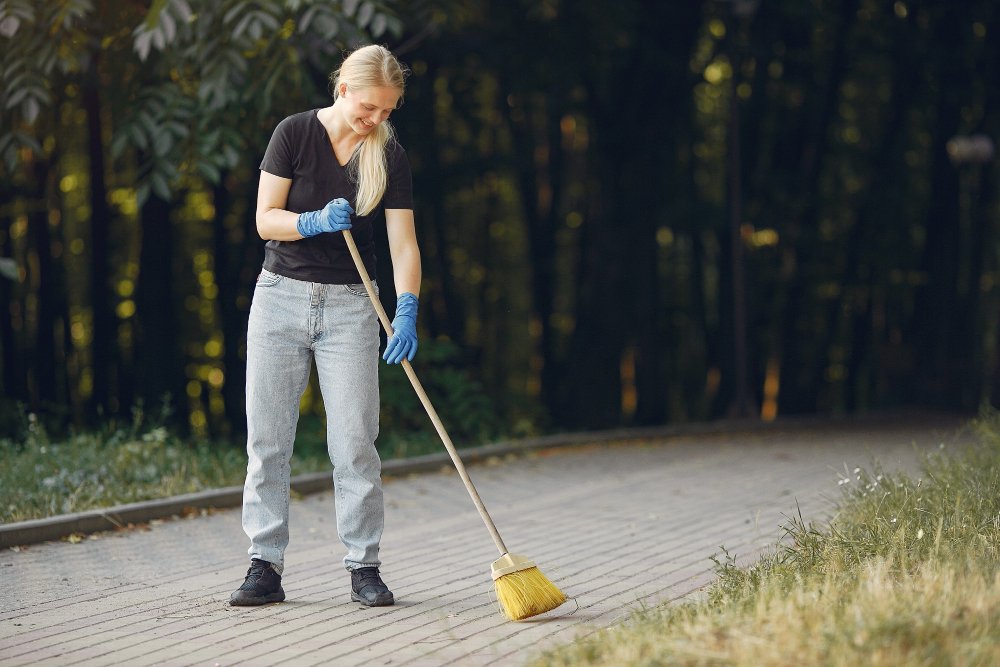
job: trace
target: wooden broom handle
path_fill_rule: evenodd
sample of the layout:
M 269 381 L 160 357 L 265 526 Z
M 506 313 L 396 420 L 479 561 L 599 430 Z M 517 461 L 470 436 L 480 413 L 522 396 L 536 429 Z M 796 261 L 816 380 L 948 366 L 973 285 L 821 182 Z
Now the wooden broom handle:
M 404 358 L 401 363 L 404 370 L 451 458 L 465 486 L 502 556 L 508 553 L 503 541 L 486 509 L 467 472 L 465 467 L 429 398 L 424 390 L 409 361 Z M 378 297 L 349 230 L 342 230 L 352 257 L 370 298 L 388 338 L 392 337 L 394 333 L 390 322 Z

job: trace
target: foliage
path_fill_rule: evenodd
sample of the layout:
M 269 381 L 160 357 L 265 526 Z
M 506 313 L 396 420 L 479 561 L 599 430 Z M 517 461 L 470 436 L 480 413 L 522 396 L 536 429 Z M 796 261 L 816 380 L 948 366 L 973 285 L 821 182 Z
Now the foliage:
M 138 421 L 127 427 L 117 427 L 112 422 L 98 432 L 76 433 L 57 441 L 50 438 L 32 414 L 27 439 L 20 441 L 0 438 L 0 523 L 32 519 L 242 484 L 246 474 L 247 457 L 244 448 L 227 442 L 190 441 L 171 433 L 162 425 L 141 429 Z M 291 461 L 292 475 L 331 469 L 325 450 L 317 452 L 298 447 Z
M 452 343 L 428 341 L 421 344 L 413 365 L 416 373 L 456 447 L 480 445 L 502 434 L 503 427 L 495 407 L 478 382 L 470 380 L 462 362 L 460 349 Z M 380 364 L 379 375 L 381 400 L 380 433 L 377 445 L 383 457 L 399 458 L 445 450 L 402 368 L 398 365 Z
M 184 439 L 162 425 L 172 408 L 165 404 L 151 424 L 143 426 L 142 410 L 136 407 L 133 423 L 126 427 L 110 422 L 100 431 L 75 433 L 55 440 L 34 413 L 25 416 L 22 405 L 0 412 L 0 423 L 24 437 L 0 438 L 0 523 L 30 519 L 240 484 L 245 479 L 247 458 L 242 443 Z M 498 435 L 502 428 L 493 406 L 479 384 L 469 380 L 460 365 L 458 348 L 450 344 L 429 342 L 421 345 L 422 360 L 415 367 L 457 446 L 474 446 Z M 444 450 L 400 366 L 380 363 L 382 399 L 381 434 L 376 444 L 383 459 L 411 456 Z M 291 463 L 292 475 L 331 469 L 326 447 L 325 421 L 307 413 L 300 418 Z M 24 424 L 23 430 L 13 424 Z
M 33 125 L 43 109 L 52 103 L 50 79 L 56 74 L 66 74 L 81 70 L 83 56 L 81 23 L 93 9 L 91 0 L 53 0 L 41 3 L 22 0 L 3 0 L 0 4 L 0 42 L 5 45 L 0 63 L 0 109 L 3 113 L 0 129 L 0 158 L 9 173 L 14 170 L 19 148 L 41 153 L 43 147 L 25 126 Z
M 78 427 L 125 415 L 137 396 L 186 395 L 176 420 L 197 435 L 221 438 L 243 431 L 246 320 L 263 250 L 254 222 L 257 165 L 275 125 L 285 115 L 328 104 L 327 78 L 347 47 L 382 40 L 413 67 L 404 104 L 392 117 L 413 169 L 417 232 L 424 264 L 420 338 L 456 344 L 465 376 L 481 384 L 509 433 L 704 420 L 726 415 L 736 391 L 733 242 L 744 252 L 749 390 L 764 415 L 853 412 L 912 403 L 970 412 L 982 402 L 1000 402 L 1000 183 L 997 162 L 953 165 L 946 146 L 955 136 L 1000 134 L 996 2 L 829 0 L 773 3 L 423 0 L 157 0 L 148 3 L 0 0 L 0 152 L 5 161 L 0 186 L 0 295 L 3 394 L 35 411 L 63 411 Z M 391 284 L 391 263 L 383 226 L 376 225 L 380 283 Z M 743 187 L 736 200 L 732 190 L 735 147 Z M 734 210 L 744 226 L 730 227 Z
M 134 31 L 134 47 L 140 59 L 159 72 L 160 83 L 143 89 L 129 116 L 117 130 L 111 153 L 117 157 L 129 145 L 144 154 L 137 197 L 140 207 L 151 191 L 167 200 L 178 183 L 179 165 L 187 165 L 213 184 L 220 183 L 221 174 L 235 168 L 248 148 L 238 125 L 247 126 L 248 108 L 256 112 L 249 117 L 251 127 L 269 115 L 276 101 L 301 94 L 311 81 L 302 75 L 303 64 L 329 70 L 339 59 L 343 46 L 361 44 L 371 39 L 401 32 L 403 25 L 387 3 L 355 0 L 334 3 L 323 0 L 255 0 L 200 0 L 190 5 L 184 0 L 157 1 Z M 161 53 L 160 58 L 150 57 L 153 50 Z
M 245 474 L 246 458 L 236 449 L 209 448 L 206 444 L 191 446 L 172 436 L 161 425 L 141 434 L 137 428 L 109 428 L 97 433 L 80 433 L 54 443 L 32 416 L 28 437 L 22 444 L 0 439 L 0 521 L 11 522 L 191 492 L 240 483 Z
M 787 528 L 788 539 L 745 570 L 729 556 L 717 566 L 719 577 L 700 599 L 641 613 L 623 625 L 545 654 L 533 665 L 855 665 L 996 664 L 1000 654 L 995 640 L 1000 624 L 1000 413 L 987 408 L 970 427 L 979 442 L 951 452 L 942 451 L 925 454 L 917 479 L 902 474 L 888 475 L 876 461 L 870 470 L 857 469 L 841 479 L 844 491 L 830 525 L 822 528 L 796 517 Z

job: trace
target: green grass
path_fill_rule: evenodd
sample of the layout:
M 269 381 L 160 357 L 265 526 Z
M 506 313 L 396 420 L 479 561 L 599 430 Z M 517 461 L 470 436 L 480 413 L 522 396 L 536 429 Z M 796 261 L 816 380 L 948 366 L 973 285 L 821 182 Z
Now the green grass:
M 598 665 L 797 665 L 1000 665 L 1000 490 L 1000 413 L 987 409 L 969 428 L 976 442 L 923 456 L 917 476 L 889 474 L 877 463 L 851 473 L 830 523 L 818 526 L 796 517 L 787 528 L 788 538 L 748 568 L 738 568 L 729 557 L 717 563 L 719 577 L 700 598 L 638 613 L 621 625 L 542 654 L 529 664 L 535 667 Z
M 138 428 L 106 428 L 101 431 L 75 434 L 57 441 L 51 440 L 41 426 L 33 421 L 23 441 L 0 440 L 0 523 L 32 519 L 240 484 L 244 481 L 247 461 L 245 449 L 223 443 L 190 443 L 157 426 L 142 433 Z M 331 468 L 325 454 L 308 453 L 292 456 L 292 475 Z
M 137 422 L 125 427 L 111 423 L 98 430 L 51 439 L 42 420 L 7 401 L 0 406 L 0 426 L 20 437 L 0 439 L 0 524 L 240 484 L 245 480 L 247 460 L 244 443 L 194 441 L 179 437 L 160 425 L 171 411 L 166 403 L 156 423 L 143 425 L 142 410 L 136 408 Z M 505 433 L 496 408 L 479 383 L 469 378 L 463 369 L 459 349 L 452 344 L 431 341 L 421 344 L 421 353 L 414 366 L 457 447 L 479 445 Z M 384 461 L 445 450 L 400 366 L 380 364 L 379 377 L 381 392 L 380 435 L 375 445 Z M 292 475 L 333 469 L 326 450 L 326 425 L 321 416 L 309 414 L 300 417 L 291 465 Z

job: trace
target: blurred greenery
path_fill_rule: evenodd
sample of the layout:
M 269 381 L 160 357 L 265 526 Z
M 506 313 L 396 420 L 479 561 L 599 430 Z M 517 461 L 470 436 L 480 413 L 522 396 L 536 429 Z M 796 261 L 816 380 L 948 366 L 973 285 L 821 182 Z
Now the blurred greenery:
M 9 415 L 1 413 L 14 437 L 0 437 L 0 524 L 240 484 L 245 480 L 247 458 L 243 442 L 217 441 L 174 433 L 164 426 L 174 408 L 162 403 L 146 418 L 141 409 L 134 409 L 131 424 L 108 422 L 96 431 L 74 432 L 72 426 L 63 437 L 53 437 L 35 413 L 25 413 L 23 405 L 12 405 Z M 468 379 L 455 344 L 429 342 L 421 346 L 421 361 L 415 365 L 425 387 L 457 447 L 475 446 L 501 435 L 503 426 L 480 384 Z M 380 366 L 382 399 L 381 432 L 376 444 L 382 460 L 445 451 L 400 366 Z M 291 464 L 292 475 L 333 469 L 327 454 L 325 420 L 316 414 L 303 414 L 299 421 Z
M 413 169 L 417 230 L 424 270 L 418 326 L 434 396 L 464 406 L 446 418 L 464 442 L 557 430 L 684 422 L 725 417 L 737 396 L 734 249 L 743 254 L 749 394 L 760 415 L 862 412 L 910 404 L 966 412 L 1000 401 L 1000 178 L 996 154 L 964 160 L 952 139 L 1000 137 L 1000 9 L 987 0 L 838 0 L 751 2 L 392 0 L 259 0 L 181 0 L 118 4 L 95 0 L 11 0 L 0 7 L 0 269 L 0 434 L 20 429 L 10 407 L 20 400 L 54 436 L 129 418 L 131 405 L 172 396 L 171 429 L 218 443 L 245 434 L 245 326 L 264 247 L 255 229 L 256 169 L 276 123 L 289 114 L 330 104 L 327 79 L 348 49 L 372 41 L 386 42 L 412 69 L 404 105 L 391 116 Z M 383 378 L 386 405 L 380 449 L 410 454 L 436 447 L 433 434 L 391 368 Z M 393 285 L 385 228 L 376 224 L 379 283 Z M 302 406 L 304 418 L 323 419 L 315 379 Z M 390 313 L 395 299 L 387 288 L 381 296 Z

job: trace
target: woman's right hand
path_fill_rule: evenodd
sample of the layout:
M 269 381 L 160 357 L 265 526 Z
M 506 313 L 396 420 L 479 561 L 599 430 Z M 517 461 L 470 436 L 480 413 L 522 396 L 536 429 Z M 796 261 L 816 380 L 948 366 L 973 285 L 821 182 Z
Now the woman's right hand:
M 313 211 L 300 214 L 297 221 L 297 228 L 302 237 L 311 237 L 323 233 L 337 232 L 352 228 L 350 216 L 354 211 L 347 201 L 342 198 L 331 200 L 321 211 Z

